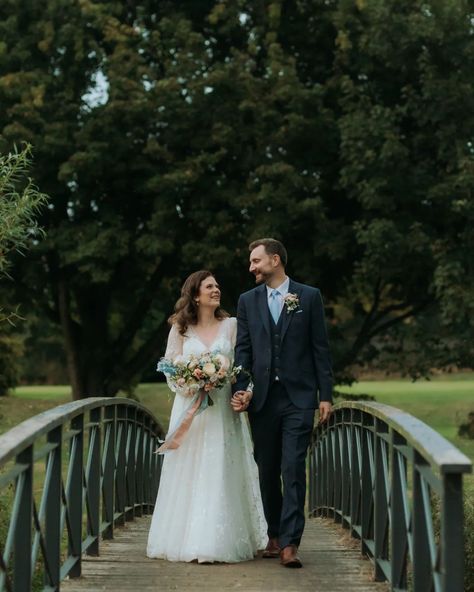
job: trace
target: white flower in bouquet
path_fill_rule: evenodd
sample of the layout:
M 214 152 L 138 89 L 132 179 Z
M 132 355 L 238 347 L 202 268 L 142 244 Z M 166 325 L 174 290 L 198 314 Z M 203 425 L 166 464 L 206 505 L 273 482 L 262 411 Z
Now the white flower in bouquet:
M 210 377 L 216 373 L 216 366 L 211 362 L 206 362 L 202 368 L 202 371 L 209 377 Z
M 230 359 L 225 356 L 221 354 L 216 354 L 215 357 L 216 362 L 220 365 L 220 370 L 218 371 L 223 371 L 225 376 L 225 374 L 229 368 L 230 364 Z
M 190 370 L 194 370 L 198 365 L 198 360 L 194 358 L 192 358 L 187 364 L 187 368 Z

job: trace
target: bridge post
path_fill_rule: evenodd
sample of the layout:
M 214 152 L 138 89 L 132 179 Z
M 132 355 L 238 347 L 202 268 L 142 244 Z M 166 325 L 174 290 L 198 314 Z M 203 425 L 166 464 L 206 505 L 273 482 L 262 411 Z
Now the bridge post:
M 143 481 L 144 475 L 143 476 L 144 470 L 143 466 L 144 462 L 144 446 L 145 430 L 143 426 L 144 418 L 144 414 L 137 409 L 136 416 L 136 428 L 135 435 L 136 445 L 135 488 L 136 503 L 140 504 L 135 507 L 135 516 L 142 516 L 144 513 L 144 485 Z
M 405 520 L 405 515 L 403 499 L 404 492 L 403 487 L 402 474 L 406 474 L 406 465 L 397 448 L 406 444 L 405 439 L 399 434 L 391 429 L 391 497 L 391 582 L 393 587 L 405 590 L 407 586 L 406 566 L 407 562 L 407 539 Z
M 123 525 L 125 521 L 126 493 L 126 449 L 127 427 L 127 422 L 126 407 L 120 404 L 117 409 L 117 447 L 116 484 L 116 501 L 115 508 L 118 515 L 115 521 L 115 525 Z
M 31 590 L 32 578 L 31 552 L 32 546 L 32 521 L 33 499 L 33 445 L 31 445 L 16 456 L 16 463 L 20 465 L 24 465 L 24 469 L 17 478 L 16 483 L 16 496 L 18 496 L 18 505 L 16 509 L 16 524 L 14 535 L 13 592 L 23 592 Z
M 46 505 L 45 528 L 45 541 L 47 565 L 45 567 L 45 585 L 50 585 L 53 589 L 59 586 L 60 580 L 60 561 L 61 555 L 60 551 L 61 533 L 62 487 L 62 424 L 47 434 L 47 442 L 55 447 L 48 453 L 46 480 Z
M 373 539 L 373 521 L 372 517 L 373 497 L 373 434 L 371 430 L 373 429 L 373 418 L 367 414 L 363 414 L 362 419 L 363 429 L 361 435 L 361 532 L 361 550 L 363 554 L 369 554 L 370 552 L 365 541 Z
M 327 465 L 325 461 L 326 457 L 326 439 L 323 439 L 316 449 L 316 453 L 315 457 L 316 461 L 316 475 L 315 473 L 318 496 L 317 494 L 318 501 L 318 506 L 317 515 L 322 516 L 327 516 L 325 509 L 327 505 L 327 490 L 326 483 Z
M 97 556 L 99 552 L 100 526 L 100 516 L 101 472 L 101 408 L 97 407 L 90 411 L 90 426 L 89 436 L 90 440 L 88 464 L 86 473 L 87 477 L 86 497 L 89 510 L 89 533 L 92 538 L 91 542 L 87 547 L 86 551 L 88 555 Z
M 341 523 L 342 519 L 341 515 L 339 511 L 341 507 L 341 492 L 342 486 L 341 471 L 342 465 L 341 460 L 341 444 L 340 435 L 341 429 L 339 426 L 335 426 L 333 430 L 334 438 L 334 448 L 333 452 L 334 460 L 334 467 L 333 474 L 334 472 L 333 487 L 333 497 L 332 504 L 334 508 L 334 514 L 333 518 L 336 523 Z
M 428 466 L 425 460 L 415 451 L 414 455 L 413 470 L 413 583 L 414 589 L 420 592 L 430 592 L 432 588 L 432 573 L 427 519 L 431 520 L 431 510 L 427 504 L 429 504 L 428 494 L 424 495 L 424 488 L 426 492 L 426 485 L 424 486 L 420 473 L 420 469 Z
M 83 478 L 84 418 L 84 414 L 82 413 L 71 420 L 71 428 L 74 434 L 70 441 L 69 476 L 69 481 L 66 488 L 67 512 L 70 524 L 70 535 L 68 538 L 68 555 L 75 560 L 73 565 L 69 573 L 70 577 L 79 577 L 81 573 L 82 549 L 82 519 L 83 493 L 84 489 Z
M 462 475 L 458 473 L 447 473 L 442 476 L 443 483 L 441 501 L 442 507 L 441 518 L 441 566 L 442 588 L 443 592 L 457 591 L 461 592 L 464 588 L 464 550 L 463 515 L 462 488 Z
M 360 534 L 357 529 L 360 525 L 360 506 L 361 484 L 361 455 L 360 438 L 361 426 L 361 414 L 359 410 L 352 410 L 352 420 L 350 428 L 351 432 L 351 471 L 350 500 L 350 509 L 351 533 L 354 538 L 360 538 Z
M 135 513 L 136 487 L 135 474 L 136 452 L 136 409 L 131 407 L 127 408 L 127 434 L 126 465 L 126 507 L 128 508 L 125 514 L 125 519 L 129 521 L 134 519 Z
M 350 431 L 343 426 L 347 422 L 350 426 L 350 410 L 344 410 L 347 412 L 343 413 L 343 425 L 341 426 L 342 446 L 342 457 L 341 470 L 342 474 L 341 483 L 341 504 L 342 524 L 343 528 L 348 529 L 350 526 L 349 520 L 350 512 L 350 493 L 351 489 L 350 484 Z
M 376 433 L 374 459 L 375 480 L 374 493 L 374 543 L 375 569 L 374 577 L 376 581 L 384 581 L 386 576 L 381 566 L 381 562 L 388 562 L 388 525 L 389 521 L 388 510 L 388 494 L 389 490 L 388 475 L 388 456 L 387 452 L 388 446 L 386 439 L 388 436 L 388 429 L 386 423 L 376 417 L 375 427 Z
M 103 519 L 107 525 L 103 533 L 103 539 L 109 539 L 113 538 L 114 524 L 114 506 L 115 492 L 114 481 L 115 465 L 116 443 L 116 406 L 110 404 L 104 411 L 105 426 L 104 443 L 103 488 Z
M 151 456 L 152 452 L 151 448 L 153 442 L 151 434 L 151 420 L 149 416 L 144 417 L 144 434 L 143 432 L 144 449 L 143 453 L 144 457 L 144 469 L 143 490 L 144 502 L 146 503 L 145 510 L 146 513 L 150 513 L 152 503 L 152 489 L 151 478 L 152 458 Z

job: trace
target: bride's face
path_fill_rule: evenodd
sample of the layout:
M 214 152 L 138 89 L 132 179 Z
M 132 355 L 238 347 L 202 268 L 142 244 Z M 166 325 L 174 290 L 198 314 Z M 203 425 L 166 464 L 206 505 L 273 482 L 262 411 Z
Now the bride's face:
M 219 286 L 216 281 L 214 277 L 210 276 L 201 282 L 199 292 L 197 299 L 200 307 L 208 307 L 217 308 L 220 304 L 220 298 L 221 294 Z

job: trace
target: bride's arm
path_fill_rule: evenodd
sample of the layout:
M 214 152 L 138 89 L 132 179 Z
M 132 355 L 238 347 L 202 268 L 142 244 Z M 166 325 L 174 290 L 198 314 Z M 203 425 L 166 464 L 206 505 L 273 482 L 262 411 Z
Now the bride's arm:
M 183 354 L 183 336 L 179 332 L 179 330 L 176 324 L 173 324 L 169 332 L 166 350 L 164 357 L 172 362 L 176 361 L 177 358 Z M 168 386 L 174 393 L 180 393 L 184 390 L 176 386 L 176 384 L 165 374 Z
M 174 361 L 177 357 L 182 355 L 183 351 L 183 336 L 179 332 L 179 330 L 176 324 L 173 324 L 169 332 L 166 350 L 164 358 Z

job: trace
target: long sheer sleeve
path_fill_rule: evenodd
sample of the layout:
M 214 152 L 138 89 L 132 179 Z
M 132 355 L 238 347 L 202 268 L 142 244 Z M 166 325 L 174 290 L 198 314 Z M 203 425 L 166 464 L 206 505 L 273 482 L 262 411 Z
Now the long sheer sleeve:
M 230 340 L 233 348 L 235 348 L 236 344 L 237 330 L 237 320 L 235 317 L 231 317 L 230 319 L 229 317 L 230 333 Z
M 170 330 L 168 337 L 167 345 L 165 354 L 165 358 L 174 361 L 177 357 L 182 355 L 183 351 L 183 336 L 179 332 L 179 330 L 176 324 L 173 324 Z
M 165 358 L 173 362 L 183 353 L 183 336 L 179 332 L 179 330 L 176 324 L 173 324 L 170 330 L 168 337 L 167 345 L 165 354 Z M 183 389 L 178 388 L 174 382 L 170 380 L 169 376 L 165 374 L 168 386 L 173 392 L 183 394 Z

